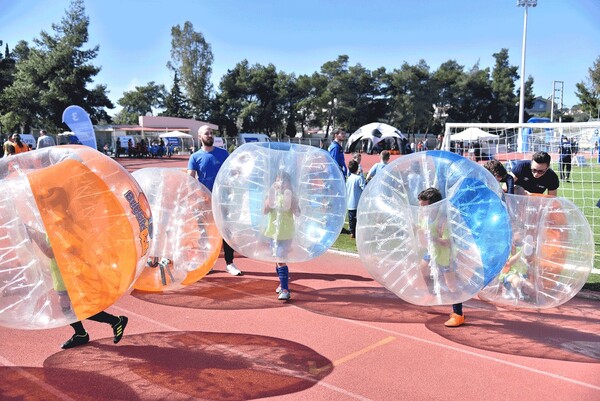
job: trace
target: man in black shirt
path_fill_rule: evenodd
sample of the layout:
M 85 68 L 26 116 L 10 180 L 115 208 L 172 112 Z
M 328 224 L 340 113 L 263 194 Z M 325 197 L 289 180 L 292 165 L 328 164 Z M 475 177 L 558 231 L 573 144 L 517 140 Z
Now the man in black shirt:
M 547 194 L 557 196 L 557 190 L 560 184 L 559 178 L 556 174 L 550 167 L 551 158 L 549 154 L 540 150 L 534 154 L 531 161 L 526 160 L 518 161 L 515 163 L 510 174 L 515 178 L 515 184 L 519 185 L 528 193 L 533 193 L 544 194 L 547 190 Z

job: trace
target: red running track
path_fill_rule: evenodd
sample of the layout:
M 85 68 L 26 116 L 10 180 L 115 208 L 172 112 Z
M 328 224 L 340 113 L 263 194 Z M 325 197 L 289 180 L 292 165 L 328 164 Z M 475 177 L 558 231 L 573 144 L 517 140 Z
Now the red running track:
M 284 304 L 276 299 L 277 278 L 272 264 L 237 257 L 236 264 L 246 273 L 241 278 L 225 274 L 223 259 L 218 260 L 214 273 L 179 292 L 160 294 L 134 292 L 125 296 L 107 311 L 130 316 L 123 341 L 114 346 L 109 326 L 89 321 L 84 322 L 92 340 L 88 345 L 61 351 L 60 344 L 72 334 L 70 327 L 33 331 L 0 328 L 0 400 L 249 400 L 253 399 L 306 400 L 600 400 L 600 302 L 577 297 L 561 307 L 542 311 L 521 311 L 504 309 L 476 299 L 465 303 L 466 325 L 452 329 L 443 326 L 451 307 L 418 307 L 403 302 L 371 279 L 355 255 L 329 252 L 315 260 L 290 266 L 292 301 Z M 169 160 L 147 161 L 182 168 Z

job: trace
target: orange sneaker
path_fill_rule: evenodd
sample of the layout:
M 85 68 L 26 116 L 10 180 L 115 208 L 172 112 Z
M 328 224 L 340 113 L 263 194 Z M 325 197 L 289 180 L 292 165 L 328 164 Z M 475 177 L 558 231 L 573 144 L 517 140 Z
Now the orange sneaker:
M 463 315 L 459 315 L 455 313 L 452 313 L 449 320 L 444 323 L 446 327 L 458 327 L 464 324 L 465 320 L 465 317 L 463 313 Z

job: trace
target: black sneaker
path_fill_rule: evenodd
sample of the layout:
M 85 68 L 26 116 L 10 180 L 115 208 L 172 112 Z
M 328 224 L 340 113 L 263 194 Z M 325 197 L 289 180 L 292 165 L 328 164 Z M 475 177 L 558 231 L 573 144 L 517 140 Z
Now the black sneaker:
M 85 344 L 89 342 L 89 336 L 87 332 L 83 335 L 74 334 L 68 341 L 67 341 L 60 347 L 63 349 L 68 349 L 76 347 Z
M 124 330 L 128 322 L 128 318 L 125 316 L 119 316 L 119 322 L 113 326 L 112 325 L 113 329 L 114 337 L 113 341 L 115 344 L 119 342 L 124 334 Z

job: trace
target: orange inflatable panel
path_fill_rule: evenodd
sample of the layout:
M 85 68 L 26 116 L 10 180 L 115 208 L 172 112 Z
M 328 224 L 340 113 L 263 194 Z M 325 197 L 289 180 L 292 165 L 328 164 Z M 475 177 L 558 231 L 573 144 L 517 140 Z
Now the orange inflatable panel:
M 138 260 L 136 248 L 136 240 L 122 206 L 104 181 L 84 164 L 76 160 L 70 159 L 48 167 L 30 172 L 28 176 L 32 191 L 45 227 L 59 269 L 63 279 L 76 316 L 81 320 L 98 313 L 114 303 L 128 288 L 134 277 Z

